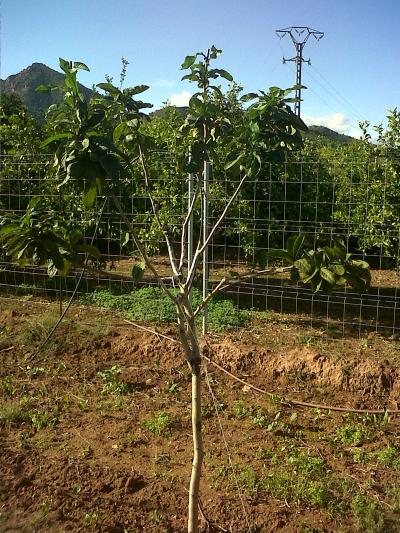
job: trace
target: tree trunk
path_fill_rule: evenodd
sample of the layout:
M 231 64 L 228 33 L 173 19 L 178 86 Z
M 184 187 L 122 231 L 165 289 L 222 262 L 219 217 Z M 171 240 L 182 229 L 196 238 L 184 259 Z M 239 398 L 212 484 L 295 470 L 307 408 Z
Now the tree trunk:
M 193 459 L 189 493 L 188 533 L 198 533 L 199 495 L 200 482 L 203 457 L 202 421 L 201 410 L 201 383 L 200 360 L 200 353 L 195 353 L 196 357 L 191 365 L 192 375 L 192 422 L 193 444 Z

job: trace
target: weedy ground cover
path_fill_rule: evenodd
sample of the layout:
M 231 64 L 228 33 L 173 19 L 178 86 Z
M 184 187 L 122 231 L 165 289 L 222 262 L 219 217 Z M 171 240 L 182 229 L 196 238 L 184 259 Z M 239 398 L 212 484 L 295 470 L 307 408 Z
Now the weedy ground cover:
M 41 301 L 5 301 L 0 315 L 2 362 L 0 377 L 1 468 L 5 482 L 0 489 L 0 529 L 15 527 L 32 531 L 137 531 L 172 532 L 185 530 L 186 488 L 190 458 L 190 376 L 176 344 L 128 326 L 121 321 L 119 309 L 111 319 L 108 310 L 96 309 L 96 320 L 87 304 L 72 307 L 72 320 L 65 322 L 37 361 L 26 357 L 43 337 L 43 323 L 47 330 L 57 318 L 59 306 Z M 210 341 L 210 356 L 230 370 L 275 394 L 269 399 L 233 382 L 209 363 L 206 370 L 215 398 L 206 395 L 203 406 L 206 456 L 201 498 L 207 520 L 231 531 L 245 531 L 246 519 L 253 531 L 298 531 L 360 533 L 397 532 L 400 518 L 400 447 L 397 418 L 388 416 L 345 415 L 327 411 L 291 409 L 279 399 L 288 394 L 298 398 L 377 407 L 377 402 L 387 402 L 392 390 L 388 390 L 375 399 L 359 390 L 346 391 L 318 381 L 305 371 L 279 376 L 268 369 L 267 360 L 295 353 L 300 366 L 313 350 L 330 355 L 332 365 L 346 357 L 356 356 L 377 363 L 391 355 L 394 341 L 372 338 L 368 344 L 357 338 L 339 344 L 320 337 L 315 344 L 299 342 L 299 335 L 310 333 L 270 315 L 257 317 L 250 329 L 214 334 Z M 231 462 L 220 432 L 219 420 L 223 426 Z M 177 334 L 169 323 L 167 335 Z M 245 505 L 240 504 L 239 491 Z

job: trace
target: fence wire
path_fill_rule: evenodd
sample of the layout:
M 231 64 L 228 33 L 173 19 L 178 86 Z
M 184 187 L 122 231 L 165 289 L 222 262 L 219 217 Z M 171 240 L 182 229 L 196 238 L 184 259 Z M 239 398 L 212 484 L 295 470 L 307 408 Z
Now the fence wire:
M 361 295 L 347 286 L 336 288 L 331 294 L 313 293 L 310 288 L 290 281 L 287 275 L 262 275 L 243 282 L 225 291 L 225 296 L 234 303 L 238 317 L 250 316 L 253 321 L 266 312 L 291 319 L 299 324 L 339 337 L 371 331 L 398 337 L 400 332 L 399 271 L 400 243 L 400 197 L 398 175 L 393 169 L 392 161 L 383 158 L 367 162 L 347 161 L 303 161 L 265 165 L 258 179 L 249 179 L 210 244 L 208 257 L 209 291 L 225 275 L 236 275 L 272 262 L 265 254 L 269 249 L 285 247 L 288 238 L 302 231 L 311 247 L 328 244 L 340 238 L 354 258 L 367 260 L 371 267 L 372 279 L 371 288 Z M 48 157 L 4 156 L 1 162 L 0 195 L 0 216 L 24 213 L 31 198 L 38 196 L 73 224 L 82 229 L 87 243 L 92 239 L 102 198 L 98 198 L 93 209 L 83 210 L 73 179 L 59 193 Z M 111 200 L 107 201 L 94 243 L 102 254 L 101 260 L 91 262 L 78 290 L 79 297 L 83 298 L 103 290 L 123 295 L 144 287 L 157 289 L 157 282 L 146 272 L 142 281 L 134 283 L 131 276 L 132 264 L 141 260 L 127 236 L 127 230 L 113 207 Z M 186 214 L 188 198 L 188 178 L 180 175 L 178 165 L 168 153 L 152 154 L 150 168 L 151 185 L 161 221 L 168 228 L 177 254 L 181 244 L 180 226 Z M 116 193 L 127 215 L 149 251 L 160 274 L 170 284 L 171 272 L 161 232 L 152 214 L 150 201 L 138 167 L 137 174 L 122 182 Z M 75 288 L 79 270 L 70 272 L 67 276 L 49 279 L 45 268 L 32 265 L 19 266 L 8 259 L 2 251 L 0 258 L 0 291 L 3 296 L 43 296 L 47 298 L 68 298 Z M 224 164 L 216 161 L 211 167 L 209 195 L 209 228 L 216 221 L 238 182 L 223 170 Z M 170 315 L 159 292 L 148 293 L 152 305 L 142 304 L 142 320 L 166 320 Z M 194 212 L 194 239 L 198 238 L 200 231 L 200 202 Z M 197 282 L 201 291 L 201 266 Z

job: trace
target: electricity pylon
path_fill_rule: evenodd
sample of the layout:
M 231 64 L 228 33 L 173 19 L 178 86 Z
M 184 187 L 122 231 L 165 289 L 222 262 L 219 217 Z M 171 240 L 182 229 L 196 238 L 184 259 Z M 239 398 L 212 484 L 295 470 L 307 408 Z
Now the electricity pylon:
M 285 35 L 289 35 L 291 38 L 296 50 L 296 56 L 289 59 L 283 58 L 283 63 L 294 61 L 296 64 L 296 101 L 294 105 L 294 111 L 296 115 L 300 117 L 301 99 L 301 89 L 302 67 L 303 62 L 311 65 L 310 59 L 306 60 L 303 57 L 303 49 L 310 36 L 313 36 L 318 42 L 324 35 L 324 33 L 307 27 L 292 26 L 292 27 L 285 28 L 280 30 L 276 30 L 276 33 L 281 40 Z

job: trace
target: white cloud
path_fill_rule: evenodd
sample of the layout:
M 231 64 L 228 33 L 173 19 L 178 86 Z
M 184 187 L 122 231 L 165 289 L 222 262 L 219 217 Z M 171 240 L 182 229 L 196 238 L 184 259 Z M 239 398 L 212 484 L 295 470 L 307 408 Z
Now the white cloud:
M 338 112 L 327 115 L 315 116 L 306 114 L 302 114 L 302 119 L 309 125 L 319 125 L 327 127 L 340 133 L 351 135 L 359 135 L 359 129 L 342 113 Z
M 184 90 L 177 94 L 172 94 L 168 100 L 169 104 L 173 106 L 180 107 L 188 106 L 189 105 L 189 101 L 192 95 L 191 93 L 185 90 Z

